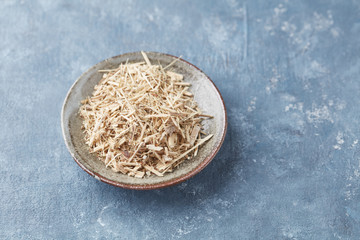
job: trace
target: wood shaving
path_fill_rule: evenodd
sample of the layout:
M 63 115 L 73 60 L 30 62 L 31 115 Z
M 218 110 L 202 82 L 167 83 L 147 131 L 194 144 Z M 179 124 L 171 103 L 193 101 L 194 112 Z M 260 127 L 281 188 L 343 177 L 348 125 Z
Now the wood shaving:
M 80 115 L 83 119 L 82 127 L 85 133 L 85 140 L 91 153 L 96 153 L 101 161 L 108 167 L 117 172 L 138 178 L 154 175 L 162 177 L 167 172 L 171 172 L 181 163 L 197 154 L 199 146 L 209 140 L 213 135 L 204 136 L 201 123 L 204 117 L 212 119 L 212 116 L 203 114 L 194 100 L 193 95 L 189 90 L 190 83 L 184 82 L 184 78 L 181 74 L 166 70 L 178 60 L 178 58 L 164 68 L 160 65 L 152 64 L 146 54 L 142 52 L 144 62 L 121 64 L 118 68 L 100 70 L 103 76 L 98 85 L 94 87 L 93 95 L 81 102 Z

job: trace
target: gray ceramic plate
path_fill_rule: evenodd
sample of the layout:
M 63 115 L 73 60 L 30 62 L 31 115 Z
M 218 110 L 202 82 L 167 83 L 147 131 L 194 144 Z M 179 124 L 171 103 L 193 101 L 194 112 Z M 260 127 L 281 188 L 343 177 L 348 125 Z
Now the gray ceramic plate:
M 82 169 L 97 179 L 109 184 L 124 188 L 137 189 L 153 189 L 165 187 L 179 183 L 193 176 L 199 172 L 210 163 L 222 145 L 226 133 L 227 125 L 227 118 L 225 106 L 222 98 L 218 90 L 209 77 L 196 67 L 187 61 L 180 59 L 172 66 L 173 70 L 184 75 L 184 80 L 192 84 L 190 90 L 194 95 L 195 99 L 204 113 L 214 115 L 213 119 L 203 121 L 205 132 L 215 134 L 212 138 L 200 148 L 197 156 L 181 164 L 178 169 L 161 177 L 153 176 L 140 179 L 114 172 L 108 168 L 105 168 L 104 163 L 97 159 L 96 154 L 90 154 L 84 140 L 84 134 L 81 129 L 82 120 L 78 113 L 80 105 L 80 101 L 91 95 L 95 85 L 100 81 L 102 74 L 97 70 L 115 68 L 121 63 L 125 63 L 128 58 L 128 62 L 135 62 L 144 61 L 140 52 L 134 52 L 121 55 L 110 58 L 99 63 L 89 69 L 78 78 L 69 91 L 65 99 L 62 110 L 61 117 L 63 136 L 68 149 L 74 159 Z M 176 57 L 171 55 L 153 52 L 147 52 L 148 57 L 152 63 L 166 66 L 173 61 Z

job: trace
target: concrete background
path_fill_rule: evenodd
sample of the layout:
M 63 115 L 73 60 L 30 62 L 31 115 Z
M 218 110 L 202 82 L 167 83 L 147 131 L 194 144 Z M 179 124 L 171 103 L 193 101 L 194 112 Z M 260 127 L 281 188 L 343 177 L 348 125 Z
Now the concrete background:
M 0 239 L 360 239 L 360 149 L 359 145 L 360 59 L 360 1 L 325 0 L 289 1 L 284 0 L 256 1 L 59 1 L 5 1 L 0 2 L 0 211 Z M 225 143 L 217 156 L 206 169 L 195 177 L 177 186 L 155 191 L 133 191 L 116 188 L 96 180 L 81 170 L 71 158 L 63 142 L 60 125 L 60 110 L 67 91 L 81 73 L 99 61 L 118 54 L 139 50 L 156 51 L 179 55 L 202 69 L 211 77 L 222 93 L 228 110 L 229 126 Z

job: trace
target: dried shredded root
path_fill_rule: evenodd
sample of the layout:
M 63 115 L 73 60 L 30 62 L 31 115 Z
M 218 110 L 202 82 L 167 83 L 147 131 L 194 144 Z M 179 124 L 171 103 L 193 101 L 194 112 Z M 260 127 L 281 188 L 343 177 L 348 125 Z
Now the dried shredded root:
M 190 84 L 183 81 L 183 75 L 169 71 L 165 71 L 169 66 L 163 68 L 159 65 L 152 65 L 145 53 L 142 52 L 145 62 L 121 64 L 117 69 L 99 70 L 104 74 L 99 84 L 95 86 L 93 96 L 82 101 L 82 105 L 80 109 L 80 114 L 83 119 L 83 127 L 85 134 L 85 140 L 92 153 L 96 152 L 105 165 L 116 172 L 139 178 L 152 175 L 162 176 L 167 172 L 172 172 L 174 168 L 185 160 L 190 159 L 197 154 L 199 146 L 203 144 L 214 135 L 209 135 L 201 139 L 203 133 L 201 124 L 203 117 L 212 117 L 201 112 L 193 98 L 193 94 L 188 91 Z

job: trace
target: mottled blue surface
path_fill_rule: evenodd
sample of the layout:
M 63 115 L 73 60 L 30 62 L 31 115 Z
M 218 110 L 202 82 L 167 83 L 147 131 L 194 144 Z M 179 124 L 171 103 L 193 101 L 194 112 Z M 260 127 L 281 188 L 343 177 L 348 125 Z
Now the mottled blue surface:
M 360 145 L 359 141 L 360 65 L 360 1 L 300 1 L 164 1 L 0 1 L 0 239 L 267 239 L 360 239 Z M 178 55 L 200 67 L 211 77 L 222 93 L 227 107 L 229 124 L 227 137 L 219 154 L 207 168 L 195 177 L 177 186 L 153 191 L 134 191 L 117 188 L 95 180 L 79 168 L 68 153 L 62 138 L 60 123 L 61 106 L 68 90 L 77 77 L 92 65 L 111 56 L 138 50 L 158 51 Z

